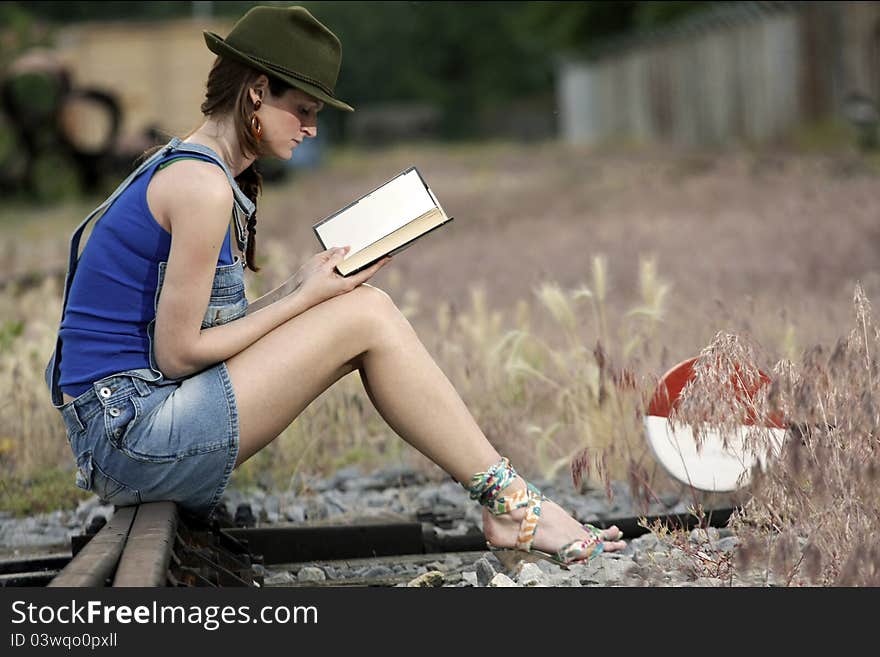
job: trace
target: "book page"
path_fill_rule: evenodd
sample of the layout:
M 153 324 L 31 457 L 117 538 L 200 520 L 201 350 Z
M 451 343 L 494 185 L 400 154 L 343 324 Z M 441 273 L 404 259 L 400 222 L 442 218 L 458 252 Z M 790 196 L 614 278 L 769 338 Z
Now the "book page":
M 339 214 L 320 225 L 316 229 L 326 247 L 352 245 L 348 257 L 436 207 L 417 171 L 413 170 L 396 178 Z

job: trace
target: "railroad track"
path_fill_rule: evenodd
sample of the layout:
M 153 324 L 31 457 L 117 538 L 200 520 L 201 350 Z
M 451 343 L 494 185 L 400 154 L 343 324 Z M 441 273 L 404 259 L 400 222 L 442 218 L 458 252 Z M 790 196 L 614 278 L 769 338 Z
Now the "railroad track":
M 463 515 L 420 511 L 414 521 L 382 521 L 261 527 L 237 527 L 228 519 L 213 519 L 209 524 L 181 515 L 176 503 L 158 502 L 116 509 L 110 521 L 93 534 L 72 537 L 72 554 L 54 554 L 0 562 L 0 586 L 103 587 L 212 586 L 262 587 L 267 565 L 312 563 L 322 561 L 398 563 L 441 558 L 445 555 L 486 551 L 484 536 L 477 529 L 461 535 L 445 531 Z M 647 532 L 636 517 L 591 521 L 598 527 L 618 526 L 629 539 Z M 309 585 L 392 586 L 400 578 L 380 577 L 313 583 Z M 649 516 L 647 521 L 662 520 L 672 527 L 690 529 L 699 525 L 696 519 L 687 513 Z M 733 509 L 709 511 L 708 526 L 725 527 Z

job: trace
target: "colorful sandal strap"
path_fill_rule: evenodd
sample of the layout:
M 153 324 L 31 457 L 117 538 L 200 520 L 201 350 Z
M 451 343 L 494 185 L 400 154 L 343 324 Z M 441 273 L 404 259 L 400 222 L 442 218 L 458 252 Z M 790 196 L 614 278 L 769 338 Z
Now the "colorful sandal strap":
M 604 549 L 604 542 L 593 537 L 591 540 L 576 540 L 562 547 L 556 554 L 556 558 L 564 564 L 591 560 L 600 554 Z
M 499 461 L 491 466 L 487 471 L 478 473 L 472 476 L 470 486 L 461 485 L 469 492 L 471 499 L 478 500 L 480 504 L 488 508 L 496 515 L 500 515 L 529 504 L 530 494 L 541 497 L 540 491 L 528 482 L 526 490 L 520 490 L 509 496 L 500 496 L 500 492 L 515 480 L 517 473 L 506 457 L 502 457 Z
M 541 509 L 543 500 L 543 496 L 539 494 L 535 494 L 532 490 L 518 492 L 528 495 L 526 514 L 521 523 L 517 539 L 516 548 L 527 552 L 531 551 L 531 547 L 541 518 Z

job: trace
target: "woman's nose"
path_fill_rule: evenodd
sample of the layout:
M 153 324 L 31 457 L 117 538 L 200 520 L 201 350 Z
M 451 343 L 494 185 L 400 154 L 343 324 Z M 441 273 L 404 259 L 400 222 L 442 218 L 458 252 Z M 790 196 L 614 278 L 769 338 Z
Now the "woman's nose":
M 302 130 L 304 134 L 308 137 L 312 137 L 313 138 L 317 136 L 317 126 L 302 126 Z

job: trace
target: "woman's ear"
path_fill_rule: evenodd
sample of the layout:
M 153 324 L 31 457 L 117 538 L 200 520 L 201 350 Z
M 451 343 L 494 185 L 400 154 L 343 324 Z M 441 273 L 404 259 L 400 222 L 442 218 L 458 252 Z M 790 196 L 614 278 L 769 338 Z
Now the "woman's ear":
M 261 74 L 252 85 L 249 90 L 249 96 L 252 102 L 256 102 L 257 98 L 262 101 L 269 92 L 269 82 L 268 78 L 265 74 Z

